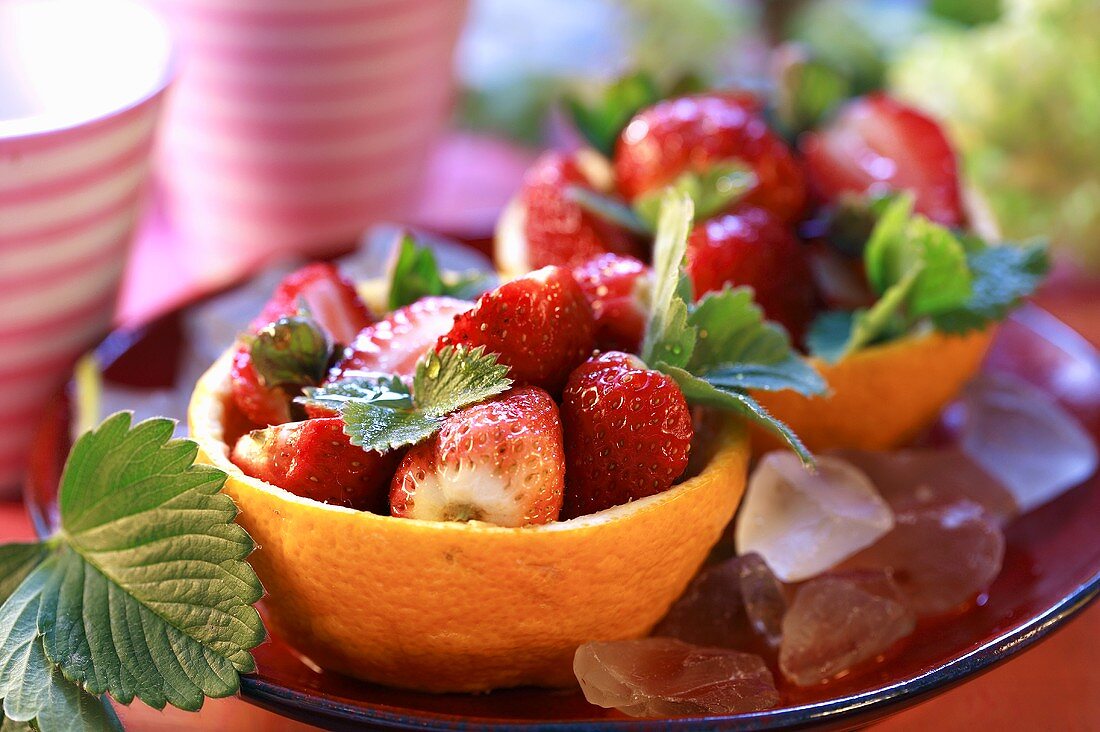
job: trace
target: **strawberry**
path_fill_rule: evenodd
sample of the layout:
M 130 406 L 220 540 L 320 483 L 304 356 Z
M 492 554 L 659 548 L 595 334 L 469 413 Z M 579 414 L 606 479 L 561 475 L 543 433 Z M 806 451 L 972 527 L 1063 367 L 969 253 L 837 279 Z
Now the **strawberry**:
M 548 393 L 536 387 L 521 387 L 448 415 L 439 433 L 410 449 L 395 473 L 390 490 L 390 508 L 392 516 L 437 521 L 485 521 L 505 528 L 547 523 L 558 518 L 562 501 L 565 470 L 561 426 L 557 407 Z
M 450 331 L 439 340 L 438 347 L 464 345 L 472 348 L 484 345 L 486 352 L 498 354 L 500 363 L 510 366 L 510 377 L 518 383 L 535 385 L 557 394 L 571 370 L 589 356 L 594 346 L 595 326 L 591 310 L 580 287 L 567 269 L 551 266 L 530 273 L 483 294 L 472 309 L 457 316 Z
M 562 512 L 564 519 L 581 516 L 666 490 L 683 472 L 687 465 L 693 433 L 691 416 L 683 393 L 669 376 L 649 369 L 635 356 L 617 352 L 608 352 L 593 358 L 578 367 L 570 376 L 562 398 L 561 414 L 566 451 L 566 494 Z
M 429 349 L 434 346 L 440 337 L 450 331 L 456 317 L 472 308 L 473 303 L 449 297 L 426 297 L 395 311 L 359 332 L 330 373 L 329 381 L 337 380 L 348 370 L 371 371 L 410 377 L 414 374 L 417 361 Z
M 336 342 L 347 344 L 361 330 L 373 321 L 371 314 L 359 296 L 353 284 L 341 274 L 334 265 L 327 263 L 313 263 L 287 275 L 279 285 L 250 328 L 254 332 L 283 317 L 297 314 L 300 302 L 304 304 L 312 316 Z
M 373 321 L 372 317 L 351 283 L 332 264 L 316 263 L 304 267 L 288 275 L 279 285 L 261 312 L 250 325 L 250 332 L 255 333 L 281 318 L 296 315 L 303 302 L 314 318 L 336 342 L 345 343 L 352 339 L 358 331 Z M 281 388 L 270 388 L 263 384 L 253 365 L 249 345 L 239 344 L 231 368 L 231 391 L 238 408 L 253 423 L 259 425 L 281 424 L 290 420 L 289 395 Z
M 573 269 L 573 275 L 583 291 L 592 310 L 596 328 L 596 347 L 602 349 L 635 352 L 640 348 L 646 320 L 646 304 L 650 273 L 649 267 L 634 257 L 609 253 L 592 258 Z
M 351 444 L 343 431 L 343 421 L 339 418 L 324 418 L 278 425 L 243 435 L 232 449 L 232 461 L 247 474 L 278 486 L 296 495 L 323 502 L 365 510 L 385 511 L 386 490 L 397 460 L 396 453 L 368 452 Z
M 805 183 L 801 169 L 786 143 L 769 129 L 757 100 L 747 93 L 692 95 L 666 100 L 640 112 L 624 129 L 617 143 L 613 163 L 617 189 L 630 201 L 669 184 L 686 171 L 702 172 L 714 164 L 738 160 L 750 167 L 756 175 L 756 185 L 741 201 L 767 208 L 788 224 L 801 217 L 806 201 Z
M 742 206 L 731 213 L 697 224 L 689 236 L 686 269 L 692 281 L 697 298 L 710 291 L 719 290 L 727 284 L 753 287 L 755 300 L 763 309 L 767 317 L 782 324 L 797 342 L 814 313 L 815 299 L 812 274 L 804 247 L 789 229 L 765 209 Z
M 550 265 L 571 267 L 603 252 L 639 253 L 640 247 L 626 231 L 582 208 L 580 204 L 568 197 L 567 191 L 570 186 L 591 189 L 592 187 L 573 159 L 556 152 L 549 152 L 541 156 L 527 172 L 519 195 L 525 210 L 524 233 L 527 245 L 527 263 L 530 270 Z
M 799 141 L 812 191 L 825 202 L 832 202 L 843 192 L 876 193 L 910 189 L 916 196 L 915 211 L 945 226 L 963 226 L 966 218 L 962 208 L 956 155 L 940 126 L 928 116 L 884 94 L 874 94 L 854 100 L 842 109 L 834 121 L 824 129 L 804 135 Z

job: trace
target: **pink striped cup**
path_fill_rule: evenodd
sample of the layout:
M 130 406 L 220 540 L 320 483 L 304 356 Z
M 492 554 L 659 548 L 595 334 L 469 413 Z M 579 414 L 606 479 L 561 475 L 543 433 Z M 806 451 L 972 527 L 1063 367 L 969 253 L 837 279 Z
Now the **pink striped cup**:
M 381 219 L 400 219 L 414 202 L 428 154 L 447 121 L 453 88 L 452 56 L 465 15 L 466 0 L 153 0 L 170 16 L 180 39 L 184 70 L 171 96 L 158 163 L 171 220 L 186 242 L 203 277 L 223 280 L 251 265 L 284 255 L 322 253 L 352 243 L 367 226 Z
M 31 436 L 44 402 L 63 382 L 74 360 L 110 325 L 150 160 L 154 128 L 172 66 L 171 42 L 166 24 L 153 11 L 128 0 L 0 0 L 0 314 L 0 497 L 12 495 L 18 484 Z

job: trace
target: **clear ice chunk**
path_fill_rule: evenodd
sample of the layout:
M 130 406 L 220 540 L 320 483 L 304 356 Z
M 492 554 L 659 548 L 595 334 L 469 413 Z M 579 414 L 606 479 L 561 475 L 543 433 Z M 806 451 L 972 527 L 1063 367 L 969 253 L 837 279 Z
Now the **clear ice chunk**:
M 793 452 L 775 451 L 764 456 L 751 476 L 735 527 L 737 551 L 742 555 L 755 552 L 763 557 L 779 579 L 785 582 L 797 582 L 817 575 L 876 541 L 893 527 L 893 513 L 866 475 L 845 461 L 835 457 L 818 457 L 816 472 L 808 472 Z
M 1005 540 L 1001 530 L 978 504 L 967 500 L 960 500 L 953 503 L 900 512 L 896 516 L 896 527 L 881 540 L 845 562 L 843 568 L 889 570 L 910 608 L 920 616 L 940 615 L 959 609 L 989 587 L 1000 572 L 1004 556 Z
M 654 629 L 651 635 L 669 637 L 697 645 L 727 648 L 745 648 L 751 641 L 752 635 L 741 592 L 741 577 L 740 558 L 734 558 L 703 568 Z
M 915 622 L 913 613 L 904 603 L 897 588 L 885 572 L 822 576 L 809 581 L 800 587 L 783 621 L 783 637 L 779 653 L 779 667 L 786 678 L 801 686 L 811 686 L 828 680 L 880 655 L 896 642 L 912 632 Z
M 747 554 L 730 561 L 737 561 L 740 578 L 740 591 L 746 615 L 753 630 L 765 640 L 772 647 L 778 647 L 782 636 L 782 621 L 787 609 L 787 601 L 783 586 L 764 560 L 757 554 Z
M 763 710 L 778 705 L 779 697 L 771 672 L 759 656 L 727 649 L 701 647 L 670 638 L 652 637 L 643 639 L 587 643 L 578 648 L 574 661 L 574 671 L 588 702 L 606 708 L 615 708 L 630 716 L 641 717 L 684 716 L 702 714 L 730 714 Z
M 1014 377 L 988 374 L 977 378 L 966 388 L 963 398 L 963 417 L 959 435 L 959 445 L 964 452 L 1012 493 L 1021 511 L 1027 512 L 1053 499 L 1090 476 L 1096 471 L 1098 459 L 1097 448 L 1092 438 L 1076 420 L 1043 391 Z

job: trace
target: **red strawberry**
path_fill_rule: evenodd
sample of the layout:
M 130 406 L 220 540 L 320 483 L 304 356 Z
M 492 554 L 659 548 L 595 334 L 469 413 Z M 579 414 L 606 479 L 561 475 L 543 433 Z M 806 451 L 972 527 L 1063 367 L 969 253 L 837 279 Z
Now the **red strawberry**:
M 362 329 L 374 321 L 371 314 L 357 293 L 353 284 L 342 275 L 334 265 L 327 263 L 312 263 L 290 274 L 281 282 L 260 314 L 252 323 L 252 330 L 256 331 L 279 319 L 297 313 L 299 301 L 304 302 L 312 315 L 336 342 L 347 344 Z
M 522 387 L 449 415 L 438 434 L 408 450 L 393 479 L 390 494 L 392 516 L 437 521 L 460 521 L 477 520 L 508 527 L 547 523 L 557 519 L 561 508 L 565 471 L 561 426 L 556 405 L 547 392 L 534 387 Z
M 740 207 L 733 212 L 696 225 L 689 237 L 687 255 L 687 271 L 692 280 L 697 298 L 710 291 L 720 289 L 727 284 L 753 286 L 755 300 L 763 309 L 767 317 L 782 324 L 797 342 L 814 313 L 815 298 L 812 274 L 804 247 L 788 228 L 767 211 L 760 208 Z
M 594 258 L 573 269 L 573 275 L 583 291 L 592 310 L 596 326 L 596 348 L 636 352 L 639 348 L 643 335 L 646 318 L 646 301 L 650 270 L 643 262 L 633 257 L 608 253 Z
M 566 449 L 567 487 L 562 517 L 571 518 L 591 513 L 664 491 L 681 475 L 687 465 L 693 433 L 692 419 L 685 399 L 677 384 L 669 376 L 647 369 L 635 356 L 609 351 L 584 363 L 571 374 L 562 398 L 561 415 Z
M 439 340 L 439 348 L 449 345 L 484 346 L 487 352 L 498 354 L 500 362 L 510 366 L 510 377 L 520 384 L 531 384 L 558 393 L 572 369 L 588 357 L 594 346 L 595 327 L 591 310 L 580 287 L 568 270 L 557 267 L 546 267 L 504 284 L 480 297 L 473 309 L 456 317 L 452 330 Z
M 341 418 L 324 418 L 284 424 L 245 434 L 236 442 L 231 458 L 246 474 L 278 486 L 296 495 L 327 503 L 342 505 L 358 509 L 385 512 L 386 491 L 397 460 L 396 453 L 379 454 L 351 445 L 343 430 Z
M 614 157 L 614 170 L 618 190 L 629 200 L 669 184 L 686 171 L 700 172 L 717 163 L 738 159 L 752 168 L 757 178 L 757 185 L 742 201 L 768 208 L 785 222 L 792 223 L 801 216 L 807 200 L 802 171 L 786 143 L 769 129 L 756 98 L 746 94 L 707 94 L 666 100 L 637 114 L 620 135 Z
M 331 264 L 315 263 L 304 267 L 288 275 L 279 285 L 261 312 L 250 325 L 250 332 L 254 333 L 281 318 L 297 314 L 300 301 L 304 302 L 318 323 L 339 343 L 347 343 L 361 329 L 372 322 L 372 317 L 351 283 Z M 231 373 L 231 390 L 237 406 L 250 421 L 257 425 L 279 424 L 290 420 L 289 402 L 290 397 L 283 389 L 269 388 L 262 384 L 253 366 L 248 346 L 240 345 L 234 357 Z
M 575 201 L 567 197 L 567 190 L 571 185 L 590 189 L 591 185 L 573 160 L 557 152 L 549 152 L 541 156 L 527 172 L 519 195 L 525 209 L 524 233 L 527 244 L 527 263 L 529 270 L 551 265 L 571 267 L 603 252 L 636 253 L 640 251 L 639 246 L 626 231 L 584 209 Z
M 800 144 L 812 190 L 826 202 L 833 201 L 843 192 L 873 193 L 910 189 L 916 196 L 915 210 L 937 222 L 949 226 L 962 226 L 966 219 L 961 202 L 956 155 L 939 125 L 926 115 L 883 94 L 874 94 L 855 100 L 842 109 L 835 121 L 822 130 L 804 135 Z
M 472 309 L 473 303 L 448 297 L 427 297 L 394 311 L 378 322 L 364 328 L 346 349 L 343 356 L 330 373 L 329 380 L 336 380 L 347 370 L 375 371 L 409 377 L 414 374 L 417 361 L 429 349 L 434 346 L 440 337 L 451 330 L 456 316 Z

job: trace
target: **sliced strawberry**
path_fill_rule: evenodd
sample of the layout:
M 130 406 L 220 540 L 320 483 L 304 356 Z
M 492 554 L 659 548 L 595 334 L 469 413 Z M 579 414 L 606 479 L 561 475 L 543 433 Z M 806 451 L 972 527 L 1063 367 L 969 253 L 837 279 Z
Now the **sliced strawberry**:
M 338 418 L 324 418 L 284 424 L 245 434 L 237 442 L 232 451 L 232 461 L 247 474 L 282 488 L 296 495 L 322 502 L 385 513 L 386 493 L 397 459 L 396 453 L 380 454 L 351 445 L 343 430 L 343 421 Z
M 541 156 L 527 172 L 519 195 L 525 209 L 524 232 L 528 250 L 527 261 L 529 268 L 535 269 L 550 265 L 572 267 L 596 255 L 606 252 L 634 254 L 640 251 L 638 243 L 623 229 L 587 211 L 567 195 L 569 186 L 591 189 L 590 184 L 573 159 L 556 152 L 549 152 Z
M 587 358 L 594 346 L 595 327 L 591 310 L 579 285 L 568 270 L 557 267 L 546 267 L 504 284 L 480 297 L 473 309 L 456 317 L 453 328 L 439 340 L 439 348 L 449 345 L 484 346 L 487 352 L 498 354 L 500 362 L 510 366 L 509 376 L 518 383 L 536 385 L 557 395 L 572 369 Z
M 585 362 L 573 372 L 563 394 L 561 414 L 566 451 L 567 485 L 562 518 L 574 518 L 667 490 L 686 468 L 693 434 L 692 419 L 683 393 L 669 376 L 647 369 L 638 358 L 623 353 L 609 352 Z
M 261 381 L 253 365 L 249 348 L 245 345 L 239 345 L 233 359 L 230 374 L 232 395 L 238 408 L 254 425 L 275 425 L 290 421 L 290 397 L 282 388 L 267 388 Z
M 933 220 L 946 226 L 962 226 L 966 219 L 961 202 L 957 158 L 941 127 L 928 116 L 884 94 L 873 94 L 855 100 L 843 108 L 835 120 L 824 129 L 803 135 L 800 144 L 812 190 L 825 202 L 833 201 L 843 192 L 878 193 L 900 190 L 912 191 L 916 195 L 915 210 Z
M 360 330 L 373 322 L 373 318 L 351 282 L 342 275 L 334 265 L 327 263 L 312 263 L 290 274 L 281 282 L 260 314 L 252 323 L 252 330 L 256 331 L 283 317 L 293 315 L 298 311 L 299 301 L 304 302 L 311 314 L 336 342 L 345 344 L 350 342 Z
M 262 311 L 251 323 L 248 332 L 255 333 L 281 318 L 296 315 L 301 303 L 305 303 L 311 314 L 337 343 L 347 343 L 363 328 L 373 321 L 369 311 L 358 295 L 352 283 L 342 276 L 332 264 L 316 263 L 306 266 L 286 276 L 276 289 Z M 280 424 L 290 420 L 290 396 L 283 389 L 265 387 L 253 366 L 248 345 L 238 345 L 231 370 L 231 391 L 238 407 L 249 420 L 258 425 Z
M 435 345 L 439 338 L 450 331 L 454 324 L 455 317 L 471 309 L 474 303 L 447 297 L 427 297 L 392 312 L 381 320 L 363 329 L 353 340 L 329 375 L 330 382 L 339 378 L 348 370 L 371 371 L 410 377 L 415 373 L 416 363 L 425 352 Z
M 801 216 L 806 202 L 806 191 L 802 171 L 786 143 L 770 130 L 760 110 L 760 103 L 752 95 L 734 93 L 697 95 L 666 100 L 637 114 L 620 135 L 613 162 L 617 188 L 629 201 L 669 184 L 686 171 L 701 172 L 715 164 L 738 160 L 753 169 L 758 183 L 741 201 L 768 208 L 785 222 L 792 223 Z
M 562 501 L 565 470 L 561 427 L 557 406 L 547 392 L 534 387 L 520 387 L 492 399 L 448 415 L 441 430 L 429 440 L 412 447 L 402 461 L 392 481 L 390 496 L 392 516 L 435 521 L 462 521 L 477 520 L 508 527 L 547 523 L 558 518 Z
M 720 216 L 697 225 L 690 234 L 687 255 L 687 271 L 692 280 L 697 298 L 707 292 L 720 289 L 727 284 L 753 287 L 755 300 L 763 309 L 767 317 L 784 325 L 797 342 L 814 313 L 815 298 L 812 275 L 804 247 L 787 227 L 765 209 L 741 206 L 733 213 Z
M 573 269 L 574 277 L 584 292 L 592 311 L 596 327 L 596 347 L 603 350 L 613 350 L 635 352 L 639 349 L 645 327 L 650 268 L 641 261 L 633 257 L 608 253 L 594 258 Z

